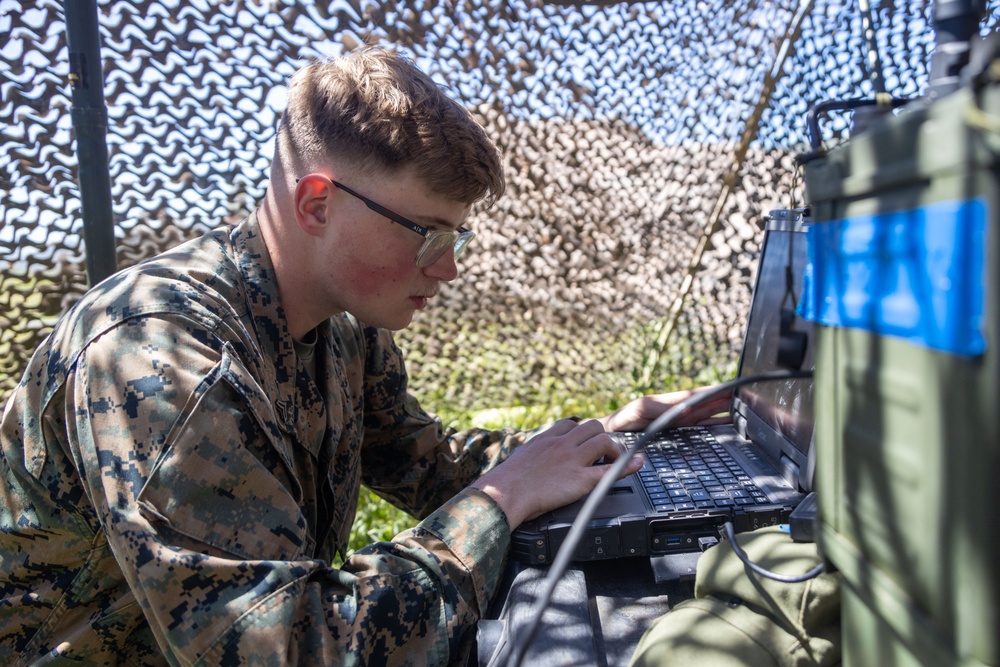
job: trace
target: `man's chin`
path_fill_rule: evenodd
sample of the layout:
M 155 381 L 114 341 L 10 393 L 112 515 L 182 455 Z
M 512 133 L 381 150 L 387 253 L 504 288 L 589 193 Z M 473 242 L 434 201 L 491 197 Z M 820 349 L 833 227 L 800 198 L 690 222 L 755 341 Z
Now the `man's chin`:
M 399 331 L 408 327 L 412 320 L 412 318 L 403 323 L 392 326 L 388 325 L 381 328 L 393 331 Z
M 394 316 L 375 316 L 367 319 L 359 314 L 355 316 L 367 325 L 392 331 L 398 331 L 406 328 L 412 322 L 414 311 Z

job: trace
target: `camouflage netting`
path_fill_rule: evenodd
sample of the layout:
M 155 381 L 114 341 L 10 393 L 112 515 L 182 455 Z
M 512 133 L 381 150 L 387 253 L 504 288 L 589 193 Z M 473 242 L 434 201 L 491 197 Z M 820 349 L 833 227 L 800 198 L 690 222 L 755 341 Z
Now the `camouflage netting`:
M 510 191 L 491 211 L 476 211 L 469 225 L 481 234 L 463 264 L 463 274 L 402 337 L 420 394 L 466 408 L 534 403 L 550 392 L 623 398 L 632 391 L 703 381 L 732 372 L 750 294 L 754 260 L 766 211 L 802 204 L 792 156 L 809 147 L 805 112 L 818 101 L 873 95 L 858 4 L 834 0 L 725 0 L 634 3 L 465 0 L 386 2 L 335 0 L 331 3 L 107 0 L 99 3 L 110 126 L 108 138 L 119 266 L 129 265 L 208 229 L 238 221 L 261 198 L 286 79 L 300 64 L 367 43 L 392 44 L 410 55 L 477 116 L 504 150 Z M 0 0 L 0 83 L 3 148 L 0 164 L 0 398 L 13 387 L 27 358 L 55 320 L 86 288 L 62 2 Z M 878 49 L 888 92 L 900 98 L 923 92 L 935 36 L 929 26 L 932 2 L 872 1 Z M 822 124 L 828 142 L 846 137 L 851 117 L 833 113 Z M 983 31 L 995 28 L 997 10 L 991 9 Z

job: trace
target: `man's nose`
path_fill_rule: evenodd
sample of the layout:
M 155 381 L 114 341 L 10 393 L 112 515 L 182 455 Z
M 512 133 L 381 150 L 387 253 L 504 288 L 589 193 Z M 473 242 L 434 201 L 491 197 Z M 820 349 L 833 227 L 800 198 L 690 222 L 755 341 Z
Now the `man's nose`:
M 429 276 L 445 282 L 449 282 L 455 279 L 458 274 L 458 269 L 453 248 L 448 248 L 432 263 L 424 268 L 425 274 Z

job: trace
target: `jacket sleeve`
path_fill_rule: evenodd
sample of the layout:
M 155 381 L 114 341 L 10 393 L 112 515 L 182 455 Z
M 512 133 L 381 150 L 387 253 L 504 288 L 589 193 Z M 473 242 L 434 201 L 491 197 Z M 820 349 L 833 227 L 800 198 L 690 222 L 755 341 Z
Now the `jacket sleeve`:
M 392 542 L 373 545 L 355 555 L 339 571 L 312 557 L 314 544 L 300 508 L 300 493 L 287 441 L 273 424 L 268 401 L 230 346 L 199 345 L 183 327 L 145 318 L 140 326 L 119 326 L 86 348 L 67 384 L 66 419 L 86 493 L 96 507 L 111 550 L 169 662 L 182 665 L 279 664 L 323 665 L 406 664 L 447 664 L 461 655 L 463 642 L 491 596 L 510 539 L 503 513 L 488 496 L 474 490 L 460 492 Z

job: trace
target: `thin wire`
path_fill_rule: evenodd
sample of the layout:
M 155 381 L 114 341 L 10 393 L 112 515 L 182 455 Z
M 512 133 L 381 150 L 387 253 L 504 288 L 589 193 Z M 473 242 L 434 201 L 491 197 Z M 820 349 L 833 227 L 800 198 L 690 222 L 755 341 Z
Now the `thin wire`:
M 734 528 L 732 522 L 725 522 L 723 528 L 725 535 L 737 557 L 754 572 L 764 577 L 784 583 L 800 583 L 816 577 L 824 572 L 825 568 L 824 563 L 820 562 L 817 566 L 801 575 L 783 575 L 766 569 L 751 560 L 737 542 Z
M 673 406 L 650 424 L 624 455 L 620 456 L 603 476 L 582 507 L 548 571 L 545 582 L 545 587 L 535 605 L 525 639 L 511 650 L 515 651 L 506 662 L 507 667 L 519 667 L 541 624 L 542 615 L 549 604 L 559 580 L 567 568 L 598 506 L 610 488 L 620 477 L 629 460 L 655 438 L 658 433 L 666 428 L 687 412 L 717 395 L 754 382 L 813 377 L 813 370 L 775 371 L 740 378 L 703 390 Z

